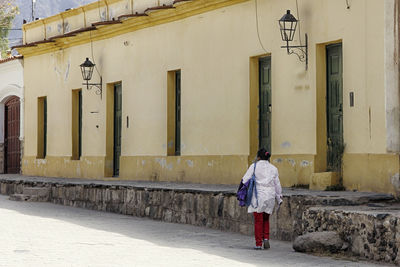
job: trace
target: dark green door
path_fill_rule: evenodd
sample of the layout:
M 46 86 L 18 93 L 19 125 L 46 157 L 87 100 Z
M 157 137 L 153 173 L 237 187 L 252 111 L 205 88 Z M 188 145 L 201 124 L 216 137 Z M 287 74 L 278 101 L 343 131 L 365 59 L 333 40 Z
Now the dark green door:
M 327 144 L 328 148 L 327 155 L 328 171 L 340 171 L 341 168 L 342 156 L 344 148 L 343 135 L 343 100 L 342 65 L 342 44 L 327 45 Z
M 121 139 L 122 117 L 122 91 L 121 84 L 116 84 L 114 87 L 114 139 L 113 172 L 113 176 L 118 176 L 119 174 L 120 167 L 121 145 Z
M 265 57 L 259 59 L 259 148 L 264 148 L 268 151 L 271 151 L 271 57 Z
M 79 126 L 78 131 L 79 136 L 78 143 L 78 158 L 79 160 L 82 155 L 82 91 L 80 90 L 78 94 L 78 128 Z
M 176 103 L 175 110 L 175 154 L 176 156 L 180 156 L 181 152 L 180 150 L 181 146 L 181 73 L 180 71 L 176 71 L 175 76 L 175 92 L 176 98 L 175 105 Z
M 43 158 L 46 158 L 47 152 L 47 97 L 44 97 L 43 104 L 43 123 L 44 127 L 43 132 Z

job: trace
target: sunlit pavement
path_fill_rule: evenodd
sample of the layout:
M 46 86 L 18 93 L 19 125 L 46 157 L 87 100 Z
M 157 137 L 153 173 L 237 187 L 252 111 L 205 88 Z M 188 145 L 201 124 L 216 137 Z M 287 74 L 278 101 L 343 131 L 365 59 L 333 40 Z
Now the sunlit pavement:
M 294 252 L 289 242 L 271 241 L 271 250 L 257 251 L 252 250 L 253 238 L 248 236 L 186 225 L 168 223 L 133 217 L 62 206 L 48 203 L 18 202 L 9 201 L 7 196 L 0 196 L 0 266 L 232 266 L 365 266 L 374 266 L 365 262 L 356 262 L 336 260 L 330 258 L 312 256 Z

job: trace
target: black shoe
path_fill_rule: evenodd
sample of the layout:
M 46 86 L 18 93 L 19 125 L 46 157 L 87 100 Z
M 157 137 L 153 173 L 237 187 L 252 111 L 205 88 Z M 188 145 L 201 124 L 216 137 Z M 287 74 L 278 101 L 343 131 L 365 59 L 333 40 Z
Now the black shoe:
M 264 239 L 263 246 L 264 249 L 269 249 L 270 247 L 269 240 L 268 239 Z

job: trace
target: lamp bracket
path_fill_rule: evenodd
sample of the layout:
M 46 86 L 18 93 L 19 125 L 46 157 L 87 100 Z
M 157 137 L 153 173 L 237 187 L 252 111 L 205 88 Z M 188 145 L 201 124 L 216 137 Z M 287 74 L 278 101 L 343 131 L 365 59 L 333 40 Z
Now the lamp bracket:
M 287 50 L 288 55 L 294 54 L 297 55 L 297 56 L 301 62 L 305 62 L 306 66 L 306 71 L 308 68 L 308 36 L 309 35 L 305 34 L 305 45 L 293 46 L 289 46 L 289 41 L 287 41 L 287 45 L 285 46 L 281 46 L 281 48 L 286 48 Z M 297 50 L 294 50 L 295 49 Z
M 96 87 L 95 93 L 96 95 L 100 95 L 101 100 L 102 98 L 102 78 L 100 75 L 100 83 L 88 83 L 88 81 L 85 81 L 87 82 L 82 84 L 82 85 L 86 85 L 87 86 L 87 90 L 91 90 L 94 87 Z

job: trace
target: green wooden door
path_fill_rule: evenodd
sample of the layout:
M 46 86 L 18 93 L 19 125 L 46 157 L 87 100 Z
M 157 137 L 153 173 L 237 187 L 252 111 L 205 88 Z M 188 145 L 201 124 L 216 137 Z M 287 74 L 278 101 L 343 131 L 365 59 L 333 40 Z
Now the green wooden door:
M 121 140 L 122 118 L 122 91 L 121 84 L 116 84 L 114 87 L 114 139 L 113 172 L 113 176 L 119 176 L 120 165 L 121 147 Z
M 78 94 L 78 133 L 79 137 L 78 142 L 78 158 L 79 160 L 82 155 L 82 91 L 80 90 Z
M 46 158 L 47 152 L 47 97 L 44 97 L 43 104 L 43 128 L 43 158 Z
M 181 150 L 181 73 L 180 71 L 176 71 L 175 76 L 175 94 L 176 98 L 175 105 L 176 103 L 175 110 L 175 155 L 178 156 L 181 154 L 180 148 Z
M 271 151 L 271 89 L 271 57 L 265 57 L 259 59 L 259 148 L 264 148 L 268 151 Z
M 340 171 L 342 156 L 344 148 L 343 135 L 343 94 L 342 71 L 342 44 L 335 44 L 333 45 L 327 46 L 327 109 L 327 144 L 328 148 L 327 155 L 328 171 Z

